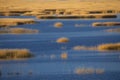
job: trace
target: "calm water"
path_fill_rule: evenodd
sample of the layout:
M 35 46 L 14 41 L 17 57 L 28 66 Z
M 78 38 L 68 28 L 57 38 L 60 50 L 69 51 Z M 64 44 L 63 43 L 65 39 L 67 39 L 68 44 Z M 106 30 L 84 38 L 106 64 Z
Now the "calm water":
M 108 52 L 90 51 L 84 50 L 80 51 L 76 51 L 72 49 L 75 46 L 81 45 L 88 46 L 95 46 L 104 43 L 113 43 L 120 42 L 120 35 L 119 33 L 111 32 L 105 32 L 106 29 L 114 28 L 118 28 L 120 26 L 116 27 L 117 26 L 109 27 L 92 27 L 91 23 L 95 22 L 116 21 L 120 21 L 120 16 L 116 19 L 107 19 L 95 20 L 97 19 L 89 20 L 90 19 L 82 20 L 38 20 L 33 17 L 28 17 L 26 18 L 34 18 L 37 22 L 36 24 L 28 25 L 20 25 L 16 27 L 20 27 L 33 29 L 37 29 L 41 32 L 37 34 L 1 34 L 0 37 L 0 48 L 26 48 L 30 50 L 35 56 L 35 57 L 29 59 L 21 60 L 15 60 L 5 61 L 1 60 L 0 63 L 0 69 L 2 73 L 2 75 L 0 78 L 0 80 L 120 80 L 120 52 Z M 102 74 L 83 74 L 79 75 L 75 74 L 75 69 L 77 68 L 89 68 L 100 69 L 104 69 L 104 73 Z M 70 39 L 70 42 L 61 44 L 57 43 L 56 44 L 56 39 L 60 37 L 66 37 Z M 62 28 L 58 29 L 53 26 L 55 22 L 61 22 L 65 25 Z M 68 54 L 68 58 L 64 60 L 60 58 L 61 53 L 65 52 Z M 27 17 L 26 16 L 22 17 L 19 18 L 25 18 Z M 78 24 L 81 26 L 76 26 L 76 24 Z

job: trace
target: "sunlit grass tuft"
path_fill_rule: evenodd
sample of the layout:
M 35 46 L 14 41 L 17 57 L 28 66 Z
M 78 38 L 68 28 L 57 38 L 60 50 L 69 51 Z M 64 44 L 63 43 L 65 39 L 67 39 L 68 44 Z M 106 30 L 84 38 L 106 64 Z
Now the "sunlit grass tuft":
M 68 58 L 68 54 L 65 52 L 63 53 L 61 53 L 61 58 L 63 59 L 67 59 Z
M 84 74 L 101 74 L 105 72 L 104 69 L 100 69 L 88 68 L 79 68 L 75 69 L 74 73 L 79 75 Z
M 120 51 L 120 43 L 108 43 L 106 44 L 101 44 L 97 46 L 93 46 L 89 47 L 85 46 L 77 46 L 73 47 L 73 50 L 92 50 L 105 51 Z
M 65 37 L 60 37 L 62 38 L 59 38 L 55 41 L 58 43 L 65 43 L 69 42 L 69 39 Z
M 104 52 L 104 50 L 107 51 L 120 51 L 120 43 L 110 43 L 108 44 L 102 44 L 97 46 L 97 49 L 101 51 L 103 50 Z
M 54 25 L 54 27 L 59 28 L 60 28 L 64 25 L 63 24 L 62 22 L 56 22 Z
M 108 26 L 106 27 L 113 26 L 120 26 L 120 22 L 96 22 L 92 24 L 93 27 L 102 26 Z
M 27 49 L 0 49 L 0 59 L 16 59 L 25 58 L 29 58 L 33 56 L 29 50 Z
M 113 29 L 108 29 L 105 31 L 110 32 L 120 32 L 120 28 L 117 28 Z

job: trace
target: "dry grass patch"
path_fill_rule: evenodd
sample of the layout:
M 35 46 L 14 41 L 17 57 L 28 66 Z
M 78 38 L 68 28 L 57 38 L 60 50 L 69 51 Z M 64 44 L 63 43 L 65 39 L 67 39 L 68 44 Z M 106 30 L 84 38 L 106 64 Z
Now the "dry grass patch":
M 79 68 L 75 69 L 74 73 L 79 75 L 84 74 L 100 74 L 104 73 L 104 69 L 100 69 L 88 68 Z
M 40 10 L 34 10 L 36 11 L 27 12 L 21 15 L 28 16 L 36 16 L 41 15 L 45 15 L 45 13 L 44 13 Z
M 77 46 L 73 47 L 73 50 L 92 50 L 105 51 L 120 51 L 120 43 L 109 43 L 105 44 L 101 44 L 97 46 L 85 47 L 87 46 Z
M 108 13 L 120 13 L 119 11 L 120 9 L 119 4 L 120 2 L 117 0 L 101 0 L 103 1 L 99 0 L 95 1 L 96 0 L 90 1 L 92 0 L 84 0 L 86 1 L 82 0 L 83 1 L 75 0 L 53 0 L 49 1 L 43 0 L 10 0 L 12 1 L 6 0 L 0 0 L 0 11 L 10 11 L 12 10 L 17 11 L 13 13 L 22 13 L 36 11 L 37 9 L 37 11 L 42 9 L 46 10 L 44 9 L 65 9 L 65 13 L 64 11 L 58 11 L 55 13 L 55 11 L 51 12 L 52 13 L 46 12 L 47 14 L 80 14 L 78 13 L 83 14 L 91 13 L 95 14 Z M 33 15 L 35 14 L 39 14 L 37 13 L 32 13 Z M 62 7 L 61 5 L 62 3 Z M 41 4 L 43 5 L 40 5 Z M 30 14 L 31 16 L 31 13 Z
M 7 34 L 5 33 L 10 34 L 28 34 L 39 33 L 39 31 L 37 30 L 28 29 L 22 28 L 8 28 L 6 29 L 2 29 L 0 30 L 0 34 Z
M 97 49 L 101 51 L 120 51 L 120 43 L 110 43 L 108 44 L 102 44 L 97 46 Z
M 11 0 L 9 3 L 9 0 L 0 0 L 1 5 L 0 8 L 3 9 L 9 9 L 13 8 L 18 9 L 37 9 L 42 8 L 40 9 L 51 8 L 58 8 L 56 9 L 61 8 L 79 8 L 81 10 L 99 10 L 99 9 L 101 10 L 106 9 L 104 10 L 109 9 L 120 9 L 119 6 L 119 1 L 117 0 L 96 0 L 98 1 L 92 0 L 93 1 L 89 0 L 82 1 L 76 0 L 63 0 L 65 1 L 61 0 L 56 0 L 58 1 L 54 0 L 50 1 L 42 0 L 19 0 L 21 1 L 17 0 Z M 84 6 L 79 6 L 82 5 Z M 62 7 L 61 5 L 62 3 Z M 41 4 L 43 5 L 40 5 Z
M 104 69 L 96 69 L 96 74 L 101 74 L 105 72 Z
M 113 14 L 73 14 L 71 15 L 61 15 L 63 16 L 59 15 L 56 16 L 52 15 L 41 15 L 39 16 L 40 15 L 36 16 L 38 19 L 98 19 L 111 18 L 117 18 L 117 15 Z
M 96 22 L 91 25 L 95 27 L 100 26 L 120 26 L 120 22 Z
M 96 50 L 96 47 L 92 47 L 82 46 L 76 46 L 72 48 L 75 50 Z
M 68 54 L 65 52 L 61 54 L 61 58 L 63 59 L 67 59 L 68 58 Z
M 4 12 L 0 12 L 0 16 L 20 16 L 20 13 L 16 13 Z
M 59 38 L 55 41 L 58 43 L 65 43 L 69 42 L 69 39 L 65 37 L 60 37 L 62 38 Z
M 56 22 L 54 25 L 54 27 L 59 28 L 60 28 L 64 25 L 63 24 L 62 22 Z
M 109 29 L 105 31 L 109 32 L 120 32 L 120 28 L 115 28 L 117 29 Z
M 1 18 L 0 21 L 0 27 L 4 27 L 15 26 L 25 24 L 32 24 L 36 22 L 32 19 L 28 19 L 24 18 L 26 19 L 14 18 Z
M 117 18 L 117 15 L 113 14 L 82 14 L 84 15 L 80 15 L 77 17 L 83 18 L 92 19 L 93 18 L 98 19 L 111 18 Z
M 29 50 L 27 49 L 0 49 L 0 59 L 16 59 L 29 58 L 33 56 Z

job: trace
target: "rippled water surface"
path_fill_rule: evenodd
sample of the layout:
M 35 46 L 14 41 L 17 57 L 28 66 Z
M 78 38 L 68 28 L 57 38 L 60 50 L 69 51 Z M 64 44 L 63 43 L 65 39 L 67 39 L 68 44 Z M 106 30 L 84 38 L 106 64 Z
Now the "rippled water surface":
M 94 27 L 91 25 L 94 21 L 95 22 L 116 21 L 119 22 L 120 18 L 114 19 L 104 19 L 98 20 L 94 19 L 92 20 L 88 19 L 82 20 L 38 20 L 33 17 L 31 18 L 33 18 L 38 22 L 35 24 L 20 25 L 16 27 L 18 27 L 34 29 L 37 29 L 41 32 L 37 34 L 1 34 L 0 37 L 0 47 L 1 49 L 8 48 L 26 48 L 30 50 L 35 56 L 33 58 L 21 60 L 0 60 L 0 69 L 2 73 L 0 80 L 120 80 L 120 52 L 105 52 L 84 50 L 78 51 L 73 50 L 74 45 L 75 46 L 81 45 L 88 46 L 96 46 L 100 44 L 107 43 L 115 43 L 120 42 L 120 33 L 112 32 L 107 32 L 104 30 L 113 28 L 117 28 L 120 26 L 106 27 Z M 91 74 L 80 74 L 82 75 L 75 74 L 75 69 L 78 68 L 86 68 L 99 69 L 103 69 L 105 73 L 99 74 L 95 74 L 97 73 Z M 56 40 L 61 37 L 66 37 L 70 39 L 70 42 L 61 44 L 57 43 L 56 44 Z M 61 22 L 64 24 L 62 28 L 55 28 L 53 24 L 57 22 Z M 61 59 L 61 53 L 67 53 L 69 58 L 65 59 Z M 23 18 L 25 17 L 21 17 L 19 18 Z M 80 26 L 75 26 L 78 25 Z

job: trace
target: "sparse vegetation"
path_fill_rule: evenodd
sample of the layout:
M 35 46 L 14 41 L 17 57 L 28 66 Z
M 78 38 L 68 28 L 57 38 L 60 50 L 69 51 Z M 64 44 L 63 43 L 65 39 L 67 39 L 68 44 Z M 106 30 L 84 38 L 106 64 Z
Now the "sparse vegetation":
M 105 44 L 101 44 L 97 46 L 88 47 L 84 46 L 76 46 L 72 48 L 75 50 L 92 50 L 105 51 L 120 51 L 120 43 L 109 43 Z
M 0 16 L 20 16 L 20 13 L 16 13 L 6 12 L 0 12 Z
M 120 28 L 115 28 L 117 29 L 109 29 L 105 31 L 109 32 L 120 32 Z
M 104 73 L 104 69 L 100 69 L 88 68 L 78 68 L 76 69 L 75 70 L 75 74 L 81 75 L 82 74 L 96 74 L 94 73 L 99 74 L 100 74 Z
M 32 19 L 27 19 L 13 18 L 1 18 L 0 21 L 0 27 L 5 27 L 14 26 L 26 24 L 32 24 L 36 22 Z
M 38 14 L 37 18 L 40 19 L 98 19 L 111 18 L 117 18 L 117 15 L 113 14 L 83 14 L 79 15 L 81 14 L 75 15 L 71 14 L 73 15 L 66 15 L 68 16 L 64 15 L 63 16 L 57 15 L 58 16 L 50 15 L 41 15 L 39 16 Z
M 61 58 L 63 59 L 67 59 L 68 58 L 68 54 L 65 52 L 61 54 Z
M 38 33 L 40 31 L 36 30 L 29 29 L 21 28 L 4 28 L 6 29 L 1 29 L 0 32 L 0 34 L 27 34 Z
M 120 22 L 96 22 L 91 25 L 95 27 L 98 26 L 120 26 Z
M 96 69 L 96 74 L 101 74 L 105 72 L 104 69 Z
M 120 51 L 120 43 L 110 43 L 108 44 L 102 44 L 97 46 L 97 49 L 101 51 L 103 50 L 104 51 Z
M 86 24 L 75 24 L 75 27 L 81 27 L 86 26 Z
M 75 74 L 91 74 L 95 73 L 95 70 L 91 68 L 85 69 L 87 68 L 79 68 L 75 70 Z
M 29 50 L 25 49 L 0 49 L 0 59 L 20 59 L 29 58 L 33 56 Z
M 60 28 L 64 25 L 63 24 L 62 22 L 56 22 L 54 25 L 54 27 L 59 28 Z
M 65 43 L 69 42 L 69 39 L 65 37 L 60 37 L 62 38 L 59 38 L 55 41 L 58 43 Z
M 72 48 L 75 50 L 96 50 L 96 47 L 92 47 L 80 46 L 76 46 Z
M 28 16 L 34 16 L 41 15 L 45 15 L 45 13 L 42 13 L 44 12 L 37 10 L 39 11 L 35 11 L 27 12 L 21 15 Z

